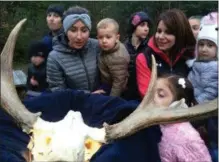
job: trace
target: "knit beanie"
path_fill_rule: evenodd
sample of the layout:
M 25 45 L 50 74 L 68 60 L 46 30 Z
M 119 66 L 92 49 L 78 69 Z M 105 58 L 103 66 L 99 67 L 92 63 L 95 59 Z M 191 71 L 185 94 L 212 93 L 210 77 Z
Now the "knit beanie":
M 141 12 L 137 12 L 132 15 L 129 21 L 129 28 L 130 28 L 129 30 L 130 34 L 133 33 L 137 26 L 141 23 L 145 21 L 148 22 L 148 25 L 151 26 L 151 22 L 152 23 L 150 18 L 148 14 L 146 12 L 140 11 Z
M 55 4 L 51 5 L 50 5 L 47 10 L 47 14 L 51 12 L 57 13 L 60 17 L 62 17 L 64 12 L 64 7 L 59 5 L 53 5 Z
M 202 39 L 210 40 L 211 41 L 215 43 L 218 48 L 218 38 L 217 40 L 218 32 L 218 26 L 217 22 L 218 20 L 218 16 L 214 14 L 214 15 L 211 13 L 209 14 L 203 18 L 201 22 L 200 31 L 197 38 L 198 41 Z
M 46 59 L 47 58 L 50 51 L 46 44 L 45 44 L 41 41 L 35 41 L 31 43 L 29 49 L 28 53 L 29 59 L 33 56 L 40 56 Z

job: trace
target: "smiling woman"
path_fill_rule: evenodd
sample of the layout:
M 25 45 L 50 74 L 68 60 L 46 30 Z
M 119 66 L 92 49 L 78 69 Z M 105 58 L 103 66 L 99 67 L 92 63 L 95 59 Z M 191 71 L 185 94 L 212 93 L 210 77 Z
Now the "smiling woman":
M 138 55 L 136 59 L 136 72 L 138 89 L 142 98 L 147 91 L 148 85 L 150 80 L 151 70 L 151 55 L 155 56 L 157 63 L 158 76 L 165 74 L 175 74 L 180 75 L 186 78 L 189 72 L 189 68 L 187 64 L 187 61 L 194 58 L 194 50 L 196 42 L 191 29 L 188 21 L 185 15 L 181 10 L 177 9 L 173 9 L 163 12 L 159 17 L 157 23 L 156 32 L 153 37 L 151 37 L 148 43 L 148 47 L 145 52 Z
M 70 88 L 80 90 L 87 92 L 91 92 L 95 90 L 98 85 L 98 79 L 97 70 L 98 72 L 97 63 L 97 55 L 99 52 L 99 48 L 97 40 L 89 38 L 91 29 L 91 20 L 87 9 L 80 7 L 76 6 L 74 7 L 70 7 L 64 14 L 63 23 L 64 33 L 54 38 L 54 42 L 53 49 L 49 55 L 47 63 L 47 80 L 49 84 L 49 88 L 53 91 L 58 90 Z

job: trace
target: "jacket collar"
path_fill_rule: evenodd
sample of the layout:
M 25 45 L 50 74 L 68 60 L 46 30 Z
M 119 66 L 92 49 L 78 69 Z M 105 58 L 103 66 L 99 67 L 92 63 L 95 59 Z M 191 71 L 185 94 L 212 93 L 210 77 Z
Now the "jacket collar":
M 141 42 L 138 48 L 134 50 L 137 50 L 144 46 L 146 46 L 148 42 L 148 37 L 143 40 Z M 131 39 L 132 41 L 132 37 L 129 37 L 127 41 L 129 43 L 127 43 L 129 47 L 135 48 L 134 47 L 131 42 L 132 42 Z
M 175 60 L 171 60 L 166 53 L 165 53 L 158 48 L 155 43 L 154 36 L 150 38 L 148 42 L 148 46 L 155 52 L 155 54 L 159 55 L 163 60 L 171 66 L 175 65 L 177 62 L 183 55 L 185 51 L 185 48 L 182 49 L 176 56 Z

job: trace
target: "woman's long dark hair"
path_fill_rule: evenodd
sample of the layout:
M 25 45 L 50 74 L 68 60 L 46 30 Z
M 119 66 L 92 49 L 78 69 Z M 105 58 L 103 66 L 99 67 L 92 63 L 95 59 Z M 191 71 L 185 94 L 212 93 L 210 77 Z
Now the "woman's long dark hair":
M 186 16 L 181 10 L 177 9 L 171 9 L 161 13 L 161 14 L 158 19 L 156 26 L 158 26 L 159 22 L 162 21 L 166 26 L 169 32 L 175 36 L 175 40 L 176 40 L 174 45 L 170 51 L 170 55 L 173 60 L 175 60 L 177 54 L 183 49 L 184 49 L 191 54 L 188 59 L 192 59 L 194 57 L 194 53 L 196 42 L 195 38 L 192 31 L 188 20 Z

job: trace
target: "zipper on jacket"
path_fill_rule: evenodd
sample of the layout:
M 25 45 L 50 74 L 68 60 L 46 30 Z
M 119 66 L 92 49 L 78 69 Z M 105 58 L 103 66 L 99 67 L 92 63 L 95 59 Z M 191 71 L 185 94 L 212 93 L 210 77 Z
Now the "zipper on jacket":
M 79 54 L 82 61 L 82 63 L 84 67 L 87 79 L 88 83 L 88 88 L 91 92 L 91 85 L 88 73 L 87 69 L 85 65 L 84 58 L 81 54 Z

